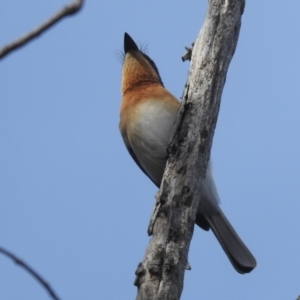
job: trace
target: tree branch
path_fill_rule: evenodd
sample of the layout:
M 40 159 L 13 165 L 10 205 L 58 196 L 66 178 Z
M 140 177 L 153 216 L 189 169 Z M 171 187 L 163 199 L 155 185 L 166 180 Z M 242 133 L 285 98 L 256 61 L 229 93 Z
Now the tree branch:
M 47 291 L 51 297 L 51 298 L 55 300 L 59 300 L 59 298 L 58 297 L 54 291 L 46 281 L 34 270 L 31 267 L 16 256 L 7 250 L 3 249 L 5 248 L 0 247 L 0 253 L 10 258 L 17 264 L 23 268 L 35 278 Z
M 12 42 L 6 45 L 0 49 L 0 59 L 1 59 L 8 54 L 13 51 L 21 47 L 33 39 L 37 37 L 42 33 L 51 27 L 63 18 L 74 14 L 78 12 L 81 8 L 84 0 L 74 0 L 73 2 L 63 8 L 49 19 L 39 26 L 33 30 L 23 36 Z
M 139 265 L 136 271 L 135 284 L 138 288 L 137 300 L 154 299 L 180 299 L 183 287 L 184 272 L 188 265 L 188 252 L 194 226 L 199 200 L 200 191 L 208 162 L 222 94 L 228 68 L 237 44 L 245 0 L 210 0 L 204 24 L 194 45 L 189 76 L 184 92 L 181 108 L 176 122 L 174 126 L 170 145 L 168 151 L 169 157 L 160 190 L 156 198 L 156 204 L 148 231 L 153 234 L 145 254 L 144 260 Z

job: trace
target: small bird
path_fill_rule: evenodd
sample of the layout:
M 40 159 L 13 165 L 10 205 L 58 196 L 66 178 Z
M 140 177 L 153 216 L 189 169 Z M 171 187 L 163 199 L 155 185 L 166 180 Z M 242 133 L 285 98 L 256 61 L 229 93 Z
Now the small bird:
M 124 39 L 124 57 L 122 71 L 122 82 L 121 87 L 122 99 L 120 111 L 120 122 L 119 126 L 124 142 L 129 153 L 139 167 L 152 181 L 159 189 L 162 180 L 166 164 L 167 149 L 172 129 L 178 113 L 180 103 L 169 91 L 165 89 L 158 70 L 154 62 L 149 56 L 139 49 L 131 37 L 125 32 Z M 236 271 L 242 274 L 251 272 L 256 267 L 256 260 L 230 224 L 219 205 L 220 201 L 209 164 L 206 173 L 200 198 L 200 202 L 196 219 L 196 224 L 203 229 L 207 230 L 211 229 L 225 252 Z

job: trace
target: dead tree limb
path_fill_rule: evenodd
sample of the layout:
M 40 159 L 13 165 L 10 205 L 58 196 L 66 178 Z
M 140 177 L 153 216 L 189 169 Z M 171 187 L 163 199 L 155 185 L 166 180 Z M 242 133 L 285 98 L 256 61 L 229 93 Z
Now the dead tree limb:
M 78 12 L 81 8 L 84 0 L 74 0 L 73 2 L 68 5 L 67 5 L 46 21 L 36 28 L 12 42 L 6 45 L 0 49 L 0 59 L 1 59 L 13 51 L 21 47 L 30 41 L 37 37 L 55 24 L 63 18 L 74 14 Z
M 170 145 L 168 151 L 169 157 L 164 176 L 157 198 L 156 205 L 150 223 L 148 232 L 153 235 L 147 248 L 144 259 L 137 268 L 135 284 L 138 288 L 137 300 L 144 300 L 170 299 L 175 300 L 180 299 L 183 287 L 184 272 L 188 264 L 188 251 L 193 232 L 194 224 L 199 201 L 200 190 L 210 154 L 213 136 L 217 120 L 222 92 L 228 68 L 237 44 L 245 0 L 209 0 L 208 9 L 203 26 L 194 45 L 188 79 L 184 92 L 181 108 L 174 127 Z
M 20 266 L 24 269 L 36 279 L 44 288 L 48 293 L 53 300 L 59 300 L 59 298 L 49 284 L 43 279 L 41 275 L 40 275 L 31 267 L 30 266 L 15 255 L 7 250 L 1 247 L 0 248 L 0 253 L 1 253 L 6 256 L 13 260 L 16 264 Z

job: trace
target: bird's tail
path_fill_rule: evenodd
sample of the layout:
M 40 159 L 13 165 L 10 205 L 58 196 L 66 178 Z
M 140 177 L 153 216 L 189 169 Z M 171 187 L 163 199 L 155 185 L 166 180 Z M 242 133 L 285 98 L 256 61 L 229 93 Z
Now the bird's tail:
M 254 257 L 238 235 L 224 214 L 220 208 L 209 217 L 205 217 L 209 225 L 225 252 L 236 271 L 242 274 L 251 272 L 256 266 L 256 261 Z

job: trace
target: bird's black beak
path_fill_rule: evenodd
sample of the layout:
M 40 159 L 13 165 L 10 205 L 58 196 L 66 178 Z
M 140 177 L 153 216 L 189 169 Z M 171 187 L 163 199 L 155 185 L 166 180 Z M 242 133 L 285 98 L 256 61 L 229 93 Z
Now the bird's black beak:
M 132 38 L 125 32 L 124 37 L 124 52 L 125 54 L 130 51 L 139 50 L 136 44 Z

